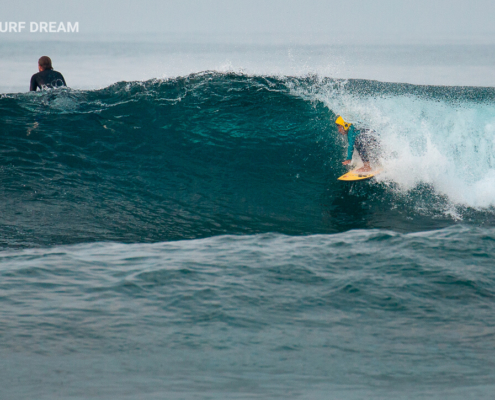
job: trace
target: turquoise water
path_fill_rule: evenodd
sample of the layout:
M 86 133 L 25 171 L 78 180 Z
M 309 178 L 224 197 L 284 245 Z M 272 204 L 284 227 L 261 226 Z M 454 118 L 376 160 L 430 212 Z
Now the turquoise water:
M 320 76 L 288 77 L 206 72 L 168 79 L 117 83 L 99 90 L 64 89 L 42 93 L 3 94 L 0 98 L 1 161 L 0 344 L 0 385 L 6 398 L 103 398 L 108 399 L 137 398 L 305 398 L 309 399 L 408 398 L 489 398 L 494 389 L 494 204 L 494 89 L 485 87 L 419 86 L 362 80 L 337 80 Z M 385 171 L 375 180 L 353 184 L 338 182 L 346 147 L 331 121 L 339 114 L 380 133 Z
M 493 270 L 494 229 L 456 226 L 426 233 L 402 234 L 377 229 L 352 231 L 331 235 L 287 236 L 273 233 L 244 236 L 223 236 L 185 241 L 142 244 L 98 243 L 3 252 L 1 256 L 2 334 L 0 343 L 2 387 L 7 398 L 77 398 L 325 398 L 489 398 L 494 389 L 493 344 L 495 274 Z

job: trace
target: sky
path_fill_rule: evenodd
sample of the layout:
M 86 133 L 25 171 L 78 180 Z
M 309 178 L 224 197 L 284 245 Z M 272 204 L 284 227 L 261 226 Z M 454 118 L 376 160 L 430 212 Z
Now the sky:
M 301 38 L 311 41 L 342 43 L 348 42 L 359 43 L 412 43 L 423 44 L 434 43 L 495 44 L 495 25 L 492 20 L 495 13 L 495 1 L 491 0 L 330 0 L 144 0 L 137 1 L 123 0 L 24 0 L 15 2 L 2 0 L 0 21 L 32 21 L 79 22 L 80 34 L 108 35 L 137 34 L 159 35 L 166 34 L 188 34 L 200 37 L 207 35 L 252 38 L 258 40 L 268 40 L 275 34 L 291 40 Z M 0 39 L 9 37 L 16 34 L 0 34 Z

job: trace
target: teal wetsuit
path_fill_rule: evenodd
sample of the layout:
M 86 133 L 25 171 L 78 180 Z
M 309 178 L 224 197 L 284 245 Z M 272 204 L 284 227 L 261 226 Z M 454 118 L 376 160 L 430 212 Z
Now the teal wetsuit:
M 352 124 L 349 128 L 347 133 L 348 139 L 347 160 L 351 160 L 353 155 L 354 146 L 356 137 L 360 134 L 360 131 L 355 129 L 355 128 Z

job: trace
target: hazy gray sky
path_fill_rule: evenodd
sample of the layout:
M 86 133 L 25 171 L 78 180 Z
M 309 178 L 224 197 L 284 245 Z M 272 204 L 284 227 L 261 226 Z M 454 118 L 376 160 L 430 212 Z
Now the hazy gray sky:
M 2 0 L 1 21 L 64 21 L 79 22 L 81 33 L 199 33 L 231 35 L 258 35 L 268 33 L 288 34 L 292 36 L 305 35 L 322 35 L 343 41 L 347 38 L 378 41 L 384 38 L 393 42 L 417 41 L 423 43 L 431 41 L 495 42 L 495 25 L 493 21 L 495 13 L 495 0 L 489 0 L 315 0 L 132 0 L 30 0 L 16 1 Z M 0 33 L 0 40 L 6 36 Z

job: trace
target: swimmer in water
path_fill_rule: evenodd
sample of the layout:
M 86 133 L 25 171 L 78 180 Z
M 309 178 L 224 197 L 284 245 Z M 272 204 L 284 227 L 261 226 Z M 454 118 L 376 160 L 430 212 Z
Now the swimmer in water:
M 52 88 L 64 86 L 67 86 L 63 75 L 59 72 L 53 70 L 51 59 L 47 56 L 42 56 L 38 62 L 38 66 L 39 72 L 33 75 L 31 79 L 30 86 L 30 91 L 36 91 L 38 87 L 41 91 L 45 88 Z

